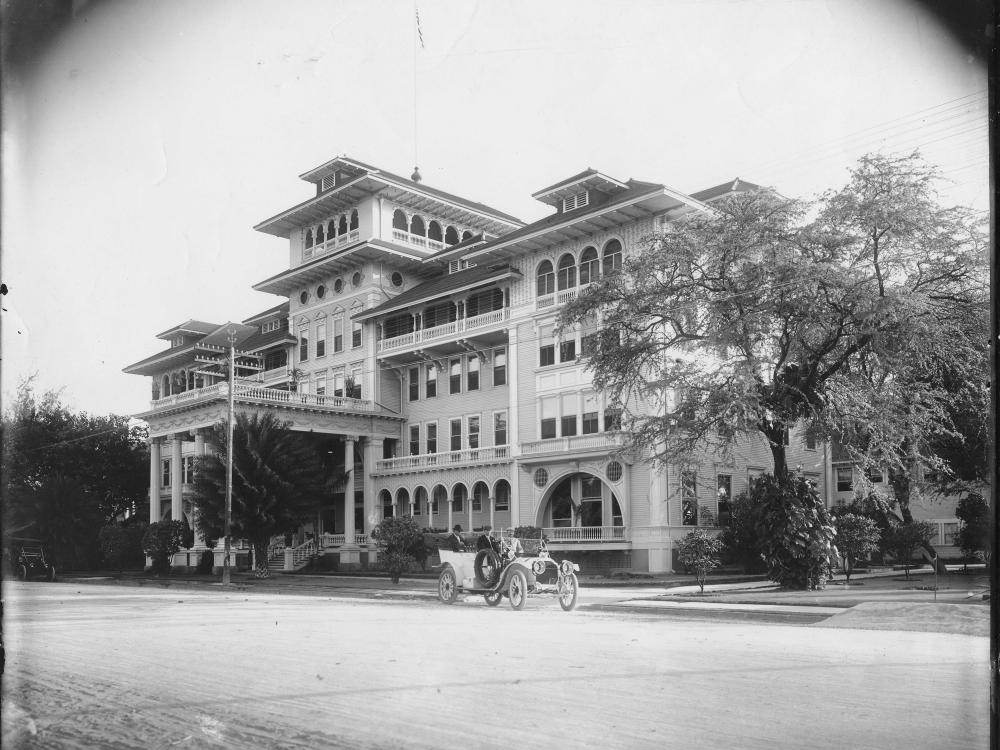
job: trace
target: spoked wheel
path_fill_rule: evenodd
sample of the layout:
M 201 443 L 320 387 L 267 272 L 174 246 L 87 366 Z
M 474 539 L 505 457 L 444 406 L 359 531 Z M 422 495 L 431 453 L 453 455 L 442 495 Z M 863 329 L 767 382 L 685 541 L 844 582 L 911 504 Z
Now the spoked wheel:
M 525 606 L 527 595 L 527 579 L 524 573 L 519 570 L 514 570 L 511 574 L 509 583 L 508 594 L 512 608 L 516 610 L 522 610 Z
M 476 556 L 474 563 L 474 571 L 477 583 L 482 587 L 491 587 L 497 582 L 497 578 L 500 568 L 500 559 L 493 550 L 485 549 L 479 551 Z
M 490 593 L 484 594 L 484 598 L 488 606 L 495 607 L 500 604 L 503 596 L 501 592 L 496 592 L 494 593 Z
M 574 572 L 567 575 L 560 575 L 558 579 L 557 586 L 558 597 L 560 605 L 564 611 L 572 611 L 576 606 L 578 598 L 578 581 Z
M 454 569 L 449 566 L 444 569 L 439 576 L 438 587 L 438 594 L 441 601 L 446 604 L 452 604 L 456 601 L 458 593 L 456 576 Z

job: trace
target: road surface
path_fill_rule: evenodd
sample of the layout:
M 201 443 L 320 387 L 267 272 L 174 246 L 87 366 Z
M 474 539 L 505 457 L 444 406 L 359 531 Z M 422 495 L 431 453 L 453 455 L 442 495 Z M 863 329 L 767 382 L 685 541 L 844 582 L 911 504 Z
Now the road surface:
M 46 748 L 575 748 L 878 748 L 985 748 L 988 743 L 988 639 L 963 635 L 833 629 L 814 626 L 686 619 L 645 613 L 586 610 L 564 613 L 553 599 L 531 599 L 523 612 L 487 607 L 478 596 L 449 607 L 426 598 L 406 600 L 150 587 L 5 582 L 3 747 Z

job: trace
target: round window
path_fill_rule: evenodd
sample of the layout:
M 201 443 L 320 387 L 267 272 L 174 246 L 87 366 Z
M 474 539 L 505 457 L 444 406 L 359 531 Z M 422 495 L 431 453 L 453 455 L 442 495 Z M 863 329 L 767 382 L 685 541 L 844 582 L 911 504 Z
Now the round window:
M 319 285 L 316 291 L 316 295 L 318 299 L 323 299 L 326 294 L 326 289 L 325 285 Z
M 623 466 L 617 461 L 611 461 L 606 467 L 606 475 L 609 480 L 613 482 L 617 482 L 620 481 L 623 475 Z
M 300 301 L 303 305 L 307 303 L 309 299 L 309 295 L 307 291 L 302 291 L 299 297 Z
M 337 295 L 342 292 L 344 284 L 343 279 L 337 278 L 334 283 L 334 291 Z
M 352 285 L 355 287 L 359 287 L 363 278 L 361 272 L 355 272 L 352 277 Z
M 534 482 L 537 487 L 542 488 L 547 484 L 548 480 L 548 474 L 547 470 L 543 468 L 540 468 L 535 471 L 534 476 Z
M 391 276 L 391 282 L 394 287 L 398 287 L 402 286 L 403 282 L 403 276 L 398 272 L 393 272 Z

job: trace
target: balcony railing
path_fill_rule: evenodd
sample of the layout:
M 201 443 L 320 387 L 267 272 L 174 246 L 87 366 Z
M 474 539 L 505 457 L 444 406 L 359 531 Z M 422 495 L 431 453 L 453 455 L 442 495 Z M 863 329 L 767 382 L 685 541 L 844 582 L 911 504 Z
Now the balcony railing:
M 325 533 L 320 536 L 321 544 L 323 548 L 340 547 L 346 544 L 346 534 L 335 534 Z M 369 545 L 368 535 L 363 533 L 355 533 L 355 545 Z
M 590 286 L 589 283 L 575 287 L 536 297 L 535 305 L 536 309 L 542 309 L 566 303 L 577 298 L 577 296 Z
M 284 381 L 290 379 L 291 374 L 288 368 L 284 366 L 268 370 L 266 370 L 260 373 L 257 377 L 265 384 L 271 384 Z
M 373 401 L 320 394 L 310 394 L 265 387 L 261 385 L 237 382 L 233 396 L 241 399 L 267 403 L 321 407 L 336 410 L 371 413 L 379 410 Z M 194 389 L 152 401 L 151 409 L 159 409 L 182 404 L 228 397 L 228 383 L 223 382 L 207 387 Z
M 445 338 L 469 331 L 487 328 L 498 325 L 510 319 L 510 308 L 502 308 L 471 317 L 459 319 L 448 323 L 384 339 L 378 342 L 378 352 L 382 353 L 401 349 L 421 343 Z
M 356 241 L 360 238 L 360 233 L 359 229 L 354 229 L 345 234 L 339 235 L 323 243 L 319 243 L 303 250 L 303 259 L 307 260 L 321 256 L 346 245 Z
M 625 444 L 625 436 L 619 432 L 606 432 L 525 442 L 521 443 L 521 455 L 555 452 L 565 452 L 583 450 L 590 450 L 617 449 Z
M 627 542 L 631 540 L 628 528 L 623 526 L 587 526 L 583 527 L 546 527 L 541 530 L 550 543 L 606 543 Z
M 421 454 L 395 458 L 375 460 L 375 472 L 384 472 L 403 471 L 415 469 L 446 468 L 479 463 L 504 462 L 510 458 L 510 448 L 506 445 L 501 445 L 438 453 Z
M 443 250 L 446 246 L 444 241 L 434 240 L 422 235 L 415 234 L 394 227 L 391 234 L 394 241 L 423 248 L 427 248 L 433 250 Z

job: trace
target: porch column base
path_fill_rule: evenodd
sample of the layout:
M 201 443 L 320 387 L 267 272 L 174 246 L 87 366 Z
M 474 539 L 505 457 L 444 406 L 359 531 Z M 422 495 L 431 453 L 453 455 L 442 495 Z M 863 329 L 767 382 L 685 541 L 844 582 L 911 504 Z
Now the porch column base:
M 648 549 L 649 573 L 672 573 L 672 559 L 670 547 L 660 547 Z
M 360 548 L 356 545 L 345 545 L 338 548 L 339 556 L 339 567 L 341 570 L 346 569 L 359 569 L 361 566 Z

